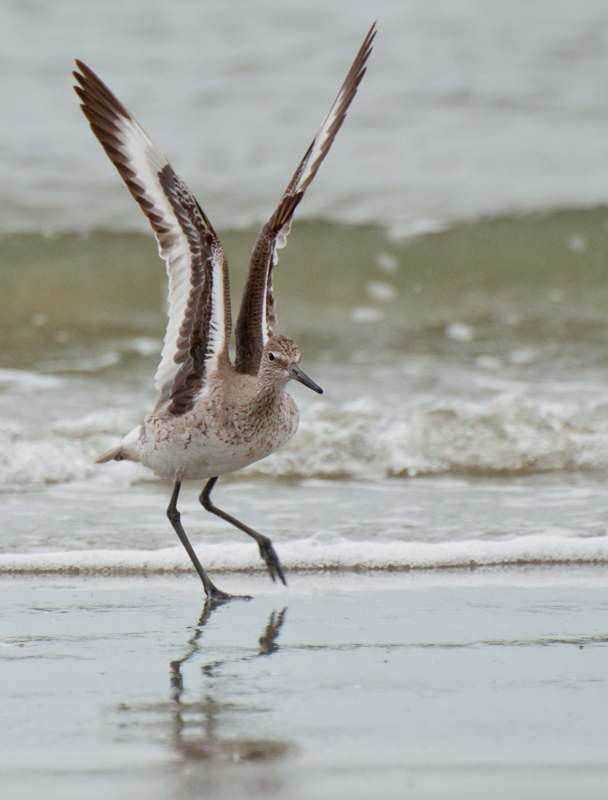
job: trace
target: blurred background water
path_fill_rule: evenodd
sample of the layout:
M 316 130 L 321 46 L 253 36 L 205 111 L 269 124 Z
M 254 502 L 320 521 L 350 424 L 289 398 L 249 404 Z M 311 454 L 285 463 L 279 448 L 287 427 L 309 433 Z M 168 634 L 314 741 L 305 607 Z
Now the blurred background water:
M 298 386 L 292 390 L 302 410 L 301 431 L 286 450 L 221 483 L 215 502 L 285 545 L 289 566 L 337 565 L 466 563 L 470 561 L 607 559 L 608 367 L 608 6 L 599 2 L 409 2 L 235 2 L 30 2 L 0 4 L 4 45 L 0 57 L 0 490 L 4 559 L 20 553 L 33 568 L 48 551 L 119 550 L 141 565 L 134 553 L 173 547 L 175 535 L 163 515 L 170 490 L 137 465 L 92 466 L 93 459 L 135 425 L 154 402 L 152 381 L 164 332 L 165 273 L 146 221 L 92 135 L 71 89 L 74 56 L 88 63 L 125 103 L 182 175 L 219 231 L 228 254 L 235 304 L 259 225 L 269 216 L 326 112 L 370 24 L 377 16 L 379 33 L 366 76 L 331 153 L 300 207 L 291 237 L 276 272 L 279 331 L 295 337 L 303 351 L 303 367 L 327 392 L 320 400 Z M 183 498 L 184 523 L 196 544 L 212 543 L 204 559 L 236 565 L 239 534 L 200 510 L 193 489 Z

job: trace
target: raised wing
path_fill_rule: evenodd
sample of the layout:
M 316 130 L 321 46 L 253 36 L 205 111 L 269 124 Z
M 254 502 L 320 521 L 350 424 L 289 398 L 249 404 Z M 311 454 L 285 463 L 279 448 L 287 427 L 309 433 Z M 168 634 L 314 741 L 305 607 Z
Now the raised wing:
M 160 256 L 166 261 L 169 286 L 169 317 L 161 360 L 155 378 L 159 395 L 157 407 L 167 402 L 170 413 L 182 414 L 190 410 L 204 386 L 206 378 L 216 369 L 220 360 L 228 360 L 228 346 L 231 328 L 228 267 L 224 251 L 210 222 L 187 187 L 138 123 L 98 77 L 83 62 L 75 61 L 81 73 L 73 72 L 80 85 L 74 87 L 82 102 L 81 107 L 93 131 L 151 224 L 158 243 Z
M 236 329 L 236 371 L 254 375 L 258 372 L 264 344 L 272 334 L 272 327 L 276 322 L 272 284 L 272 271 L 278 260 L 277 249 L 285 246 L 294 212 L 336 137 L 365 72 L 376 31 L 375 22 L 366 37 L 331 108 L 294 175 L 277 208 L 263 228 L 254 248 L 244 289 Z

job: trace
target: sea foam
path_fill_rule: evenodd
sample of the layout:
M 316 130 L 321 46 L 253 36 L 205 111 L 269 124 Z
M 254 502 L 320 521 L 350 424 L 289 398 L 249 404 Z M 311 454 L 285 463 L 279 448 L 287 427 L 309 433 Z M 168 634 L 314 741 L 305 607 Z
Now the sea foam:
M 447 474 L 530 474 L 552 471 L 599 470 L 608 468 L 608 413 L 596 403 L 547 404 L 511 393 L 478 403 L 459 400 L 404 403 L 402 408 L 385 410 L 372 401 L 363 400 L 342 404 L 316 403 L 305 409 L 297 435 L 286 447 L 269 458 L 256 463 L 242 473 L 243 477 L 275 476 L 290 479 L 355 479 L 360 480 Z M 136 423 L 126 412 L 102 411 L 81 419 L 36 426 L 13 423 L 0 426 L 0 487 L 20 486 L 86 480 L 100 473 L 92 461 L 102 452 L 115 445 Z M 148 480 L 152 473 L 138 467 L 128 481 Z
M 486 541 L 474 540 L 440 543 L 404 542 L 354 542 L 338 537 L 329 542 L 313 537 L 279 544 L 281 562 L 286 570 L 307 572 L 340 571 L 395 571 L 453 569 L 537 565 L 583 565 L 608 563 L 608 536 L 588 537 L 564 537 L 540 534 L 517 537 L 503 541 Z M 17 554 L 0 554 L 0 574 L 76 574 L 119 575 L 174 574 L 194 571 L 182 546 L 154 550 L 97 550 Z M 265 567 L 250 544 L 232 543 L 199 546 L 194 548 L 207 569 L 217 572 L 264 572 Z

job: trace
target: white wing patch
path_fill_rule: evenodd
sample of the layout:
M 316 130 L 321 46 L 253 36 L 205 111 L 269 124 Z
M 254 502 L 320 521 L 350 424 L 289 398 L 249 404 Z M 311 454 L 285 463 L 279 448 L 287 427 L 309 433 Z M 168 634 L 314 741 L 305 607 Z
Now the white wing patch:
M 168 249 L 169 295 L 169 320 L 161 362 L 157 371 L 157 384 L 162 397 L 168 388 L 177 389 L 175 382 L 182 365 L 192 362 L 195 373 L 202 366 L 204 371 L 198 376 L 203 380 L 214 371 L 221 353 L 226 349 L 230 328 L 227 264 L 223 249 L 204 214 L 183 182 L 168 163 L 159 173 L 159 185 L 173 213 L 183 240 L 178 246 L 164 247 L 164 237 L 159 235 L 159 249 L 162 256 Z M 191 360 L 196 358 L 196 350 L 204 358 L 204 365 L 197 365 Z M 178 255 L 175 268 L 172 258 L 176 251 Z
M 341 123 L 346 114 L 342 107 L 346 90 L 343 86 L 317 134 L 311 146 L 310 154 L 299 177 L 293 189 L 293 193 L 305 190 L 314 177 L 335 136 L 334 130 L 337 121 Z
M 219 248 L 219 252 L 213 251 L 212 268 L 213 272 L 211 292 L 211 307 L 212 311 L 208 334 L 208 344 L 205 373 L 210 376 L 217 368 L 220 355 L 227 347 L 226 326 L 226 317 L 225 313 L 226 305 L 224 276 L 225 258 L 223 249 Z
M 263 310 L 262 339 L 264 346 L 273 333 L 273 329 L 277 322 L 277 318 L 275 308 L 272 281 L 273 269 L 278 263 L 278 255 L 277 250 L 286 247 L 287 243 L 287 237 L 291 229 L 292 218 L 282 226 L 274 241 L 274 247 L 272 253 L 272 268 L 268 269 L 266 279 L 265 301 Z

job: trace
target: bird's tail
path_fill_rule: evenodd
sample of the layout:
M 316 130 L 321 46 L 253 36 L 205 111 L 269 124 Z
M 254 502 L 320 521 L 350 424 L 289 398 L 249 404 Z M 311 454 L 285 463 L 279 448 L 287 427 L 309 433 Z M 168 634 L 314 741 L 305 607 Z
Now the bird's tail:
M 122 444 L 97 457 L 94 462 L 96 464 L 100 464 L 108 462 L 112 460 L 123 460 L 125 456 L 122 451 Z
M 103 454 L 96 459 L 94 463 L 99 464 L 105 463 L 114 460 L 138 460 L 136 454 L 135 447 L 136 443 L 139 438 L 141 430 L 141 425 L 133 430 L 121 441 L 119 445 Z

